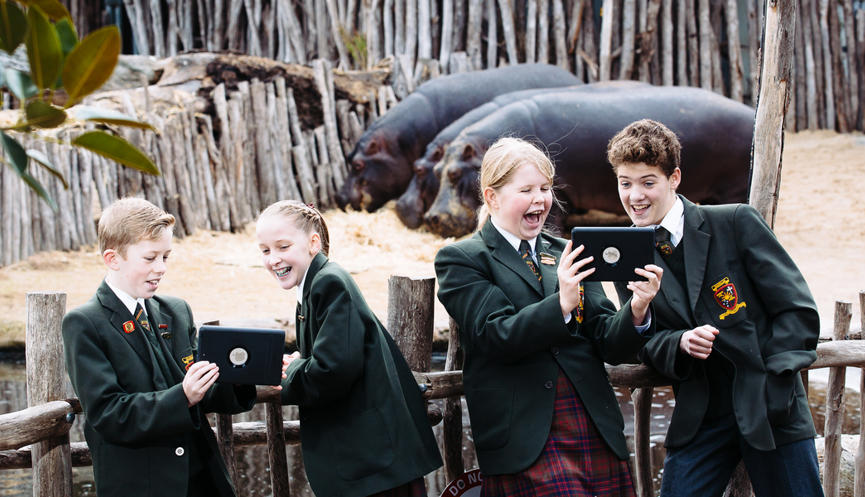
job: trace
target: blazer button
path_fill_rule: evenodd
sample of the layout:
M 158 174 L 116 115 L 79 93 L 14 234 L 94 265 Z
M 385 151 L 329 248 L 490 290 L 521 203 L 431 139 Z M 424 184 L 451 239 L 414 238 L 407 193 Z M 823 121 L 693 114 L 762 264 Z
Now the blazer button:
M 547 389 L 552 389 L 553 385 L 553 383 L 551 380 L 547 380 L 544 384 L 544 387 Z
M 554 346 L 550 348 L 551 352 L 554 356 L 558 356 L 559 354 L 559 348 Z
M 175 450 L 175 455 L 178 456 L 183 456 L 185 452 L 184 448 L 182 447 L 177 447 Z

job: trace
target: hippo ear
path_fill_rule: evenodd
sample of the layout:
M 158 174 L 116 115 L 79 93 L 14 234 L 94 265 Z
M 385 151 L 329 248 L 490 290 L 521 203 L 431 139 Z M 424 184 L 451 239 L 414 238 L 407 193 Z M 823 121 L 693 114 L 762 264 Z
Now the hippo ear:
M 462 156 L 461 160 L 466 161 L 467 161 L 475 157 L 476 155 L 475 149 L 474 149 L 473 145 L 467 144 L 463 150 Z
M 443 153 L 442 147 L 438 146 L 435 149 L 431 158 L 431 160 L 437 162 L 441 160 Z
M 377 140 L 373 139 L 368 144 L 364 153 L 369 156 L 378 153 L 380 146 Z

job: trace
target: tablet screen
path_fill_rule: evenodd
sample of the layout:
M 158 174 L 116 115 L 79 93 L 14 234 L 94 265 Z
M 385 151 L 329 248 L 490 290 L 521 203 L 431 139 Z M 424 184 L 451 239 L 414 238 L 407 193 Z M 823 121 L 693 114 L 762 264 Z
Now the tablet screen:
M 573 247 L 584 245 L 585 249 L 578 259 L 590 256 L 595 257 L 590 267 L 595 267 L 596 271 L 587 277 L 586 281 L 627 281 L 646 280 L 634 273 L 634 269 L 654 262 L 654 229 L 650 227 L 574 227 L 571 233 Z
M 259 385 L 280 385 L 282 370 L 282 360 L 285 344 L 285 333 L 282 329 L 254 328 L 204 325 L 199 328 L 198 359 L 216 363 L 219 368 L 219 377 L 217 382 L 224 383 Z

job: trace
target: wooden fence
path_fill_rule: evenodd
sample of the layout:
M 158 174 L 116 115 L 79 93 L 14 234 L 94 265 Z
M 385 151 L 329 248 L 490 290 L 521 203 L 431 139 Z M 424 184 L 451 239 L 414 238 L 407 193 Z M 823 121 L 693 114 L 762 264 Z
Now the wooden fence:
M 335 98 L 334 74 L 327 61 L 317 60 L 312 65 L 313 94 L 320 95 L 320 124 L 310 127 L 299 113 L 294 90 L 281 75 L 264 82 L 257 79 L 235 83 L 236 90 L 220 82 L 203 100 L 188 92 L 158 86 L 101 94 L 99 105 L 111 107 L 152 124 L 159 133 L 130 129 L 120 131 L 155 161 L 163 175 L 156 177 L 130 169 L 85 150 L 65 145 L 72 130 L 61 130 L 47 140 L 16 134 L 25 147 L 42 151 L 65 176 L 70 184 L 68 191 L 42 168 L 29 168 L 60 206 L 56 214 L 9 168 L 0 167 L 0 266 L 7 265 L 44 250 L 74 250 L 96 242 L 95 218 L 102 209 L 123 196 L 142 196 L 176 216 L 175 233 L 182 236 L 200 228 L 226 231 L 243 229 L 262 208 L 279 199 L 292 198 L 327 208 L 348 174 L 344 158 L 370 122 L 397 102 L 389 86 L 383 86 L 363 104 Z M 210 107 L 210 113 L 198 110 L 203 104 Z
M 28 409 L 0 415 L 0 470 L 33 467 L 34 497 L 71 496 L 71 467 L 92 465 L 86 443 L 69 443 L 68 432 L 76 414 L 82 412 L 77 399 L 69 399 L 64 386 L 65 376 L 60 325 L 65 309 L 65 293 L 27 293 L 27 373 Z M 464 471 L 462 453 L 462 417 L 459 399 L 463 390 L 456 328 L 452 326 L 444 372 L 428 372 L 430 361 L 434 280 L 391 277 L 389 287 L 388 327 L 407 359 L 426 399 L 447 399 L 443 413 L 434 408 L 429 413 L 431 424 L 443 421 L 442 442 L 446 476 L 448 482 Z M 847 366 L 865 368 L 865 342 L 849 336 L 852 303 L 837 302 L 833 340 L 817 345 L 818 359 L 809 369 L 830 368 L 824 435 L 824 490 L 827 497 L 837 497 L 839 493 L 841 445 L 840 440 L 844 400 L 844 375 Z M 278 395 L 270 388 L 259 388 L 259 402 L 266 402 L 266 421 L 260 422 L 232 423 L 229 415 L 219 415 L 215 428 L 221 449 L 235 483 L 239 482 L 233 447 L 252 444 L 266 444 L 268 448 L 271 482 L 275 496 L 290 496 L 285 444 L 298 444 L 301 427 L 298 421 L 284 421 Z M 634 405 L 634 479 L 639 497 L 655 496 L 649 437 L 652 389 L 670 383 L 644 365 L 606 366 L 612 385 L 631 388 Z M 860 443 L 856 457 L 855 496 L 865 493 L 862 479 L 865 474 L 865 423 L 859 422 Z M 750 495 L 749 488 L 730 488 L 727 495 Z M 865 294 L 859 293 L 859 304 L 865 311 Z M 865 412 L 865 396 L 860 396 L 860 412 Z
M 766 0 L 268 0 L 123 0 L 123 6 L 138 53 L 164 57 L 191 50 L 233 51 L 306 65 L 316 58 L 328 59 L 342 69 L 367 68 L 386 56 L 401 60 L 405 67 L 414 68 L 419 61 L 436 60 L 442 73 L 525 62 L 550 62 L 572 71 L 586 82 L 613 79 L 638 79 L 660 85 L 700 86 L 753 105 Z M 798 11 L 795 29 L 795 56 L 790 109 L 787 130 L 826 128 L 844 132 L 863 128 L 863 103 L 865 99 L 865 7 L 852 0 L 794 0 Z M 107 16 L 99 16 L 90 0 L 66 0 L 80 33 L 87 33 L 109 21 Z

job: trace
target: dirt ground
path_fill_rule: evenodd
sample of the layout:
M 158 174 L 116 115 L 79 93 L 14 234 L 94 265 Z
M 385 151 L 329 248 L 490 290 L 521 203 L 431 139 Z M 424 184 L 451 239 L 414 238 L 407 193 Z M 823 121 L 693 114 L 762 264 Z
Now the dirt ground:
M 776 233 L 802 271 L 814 295 L 820 311 L 822 335 L 831 335 L 835 300 L 854 302 L 852 329 L 860 329 L 859 291 L 865 290 L 865 225 L 855 212 L 856 194 L 865 179 L 865 136 L 822 131 L 786 134 Z M 292 332 L 295 291 L 282 291 L 263 269 L 254 239 L 252 225 L 242 233 L 201 232 L 175 242 L 168 272 L 158 292 L 182 297 L 190 303 L 197 321 L 220 320 L 225 323 L 284 327 Z M 346 267 L 354 276 L 371 306 L 382 320 L 386 320 L 388 276 L 433 277 L 433 258 L 438 248 L 454 240 L 441 238 L 427 232 L 408 230 L 397 220 L 392 203 L 374 214 L 332 210 L 325 213 L 331 236 L 331 259 Z M 23 343 L 26 314 L 25 294 L 37 291 L 66 291 L 68 309 L 82 304 L 92 295 L 105 273 L 97 250 L 92 247 L 75 252 L 45 252 L 0 270 L 0 347 Z M 448 320 L 444 309 L 436 302 L 436 328 L 446 328 Z M 689 181 L 685 164 L 682 181 Z M 610 195 L 615 194 L 611 176 Z

